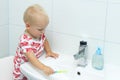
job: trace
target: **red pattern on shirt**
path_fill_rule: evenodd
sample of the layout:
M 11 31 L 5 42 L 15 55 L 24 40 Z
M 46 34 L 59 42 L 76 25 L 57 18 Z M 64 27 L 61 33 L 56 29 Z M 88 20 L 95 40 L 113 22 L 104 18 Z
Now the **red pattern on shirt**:
M 23 34 L 20 39 L 20 42 L 18 48 L 17 46 L 16 55 L 14 58 L 14 69 L 13 73 L 14 77 L 15 80 L 27 80 L 27 78 L 21 73 L 20 69 L 20 65 L 24 63 L 24 62 L 28 62 L 28 59 L 26 58 L 25 53 L 29 54 L 26 52 L 33 51 L 37 59 L 38 58 L 40 57 L 41 53 L 44 48 L 43 44 L 44 44 L 45 37 L 44 33 L 41 37 L 41 40 L 35 41 L 37 40 L 32 39 L 32 38 L 25 34 Z

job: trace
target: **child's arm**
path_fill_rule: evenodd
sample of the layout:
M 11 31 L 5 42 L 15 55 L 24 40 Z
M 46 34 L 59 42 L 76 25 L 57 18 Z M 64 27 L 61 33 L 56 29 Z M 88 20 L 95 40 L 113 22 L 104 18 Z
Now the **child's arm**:
M 49 75 L 53 73 L 54 73 L 53 69 L 52 69 L 49 67 L 40 62 L 35 56 L 33 52 L 30 52 L 25 54 L 28 59 L 31 63 L 33 65 L 39 69 L 43 71 L 44 71 L 45 74 Z
M 46 52 L 46 57 L 50 57 L 57 58 L 59 55 L 53 52 L 52 51 L 51 49 L 48 41 L 46 37 L 44 44 L 44 48 Z

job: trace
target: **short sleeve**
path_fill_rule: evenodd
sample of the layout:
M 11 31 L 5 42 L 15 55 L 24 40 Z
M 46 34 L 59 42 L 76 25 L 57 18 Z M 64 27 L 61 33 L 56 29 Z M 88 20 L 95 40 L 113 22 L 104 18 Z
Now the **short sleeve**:
M 36 49 L 35 48 L 31 46 L 32 40 L 32 38 L 31 38 L 26 35 L 22 35 L 20 41 L 19 45 L 23 53 L 26 53 L 30 51 L 36 52 Z

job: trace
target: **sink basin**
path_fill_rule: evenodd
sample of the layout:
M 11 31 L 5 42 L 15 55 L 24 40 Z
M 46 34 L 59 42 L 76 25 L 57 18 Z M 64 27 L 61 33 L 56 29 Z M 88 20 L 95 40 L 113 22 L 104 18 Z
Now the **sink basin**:
M 77 67 L 74 61 L 74 59 L 72 55 L 66 55 L 61 54 L 58 59 L 50 58 L 52 57 L 46 58 L 45 59 L 45 55 L 44 55 L 38 59 L 41 61 L 41 62 L 49 66 L 55 70 L 56 71 L 61 71 L 61 70 L 64 72 L 56 73 L 55 73 L 49 76 L 45 75 L 41 70 L 39 70 L 33 66 L 28 62 L 21 65 L 20 68 L 23 74 L 30 80 L 104 80 L 103 74 L 104 75 L 103 71 L 97 71 L 91 68 L 91 66 L 87 65 L 87 67 Z

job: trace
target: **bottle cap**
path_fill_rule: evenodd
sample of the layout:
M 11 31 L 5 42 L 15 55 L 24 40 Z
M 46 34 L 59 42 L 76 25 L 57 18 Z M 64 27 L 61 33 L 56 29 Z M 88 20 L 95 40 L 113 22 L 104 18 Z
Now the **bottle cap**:
M 97 54 L 100 55 L 101 55 L 101 48 L 98 47 L 96 51 Z

